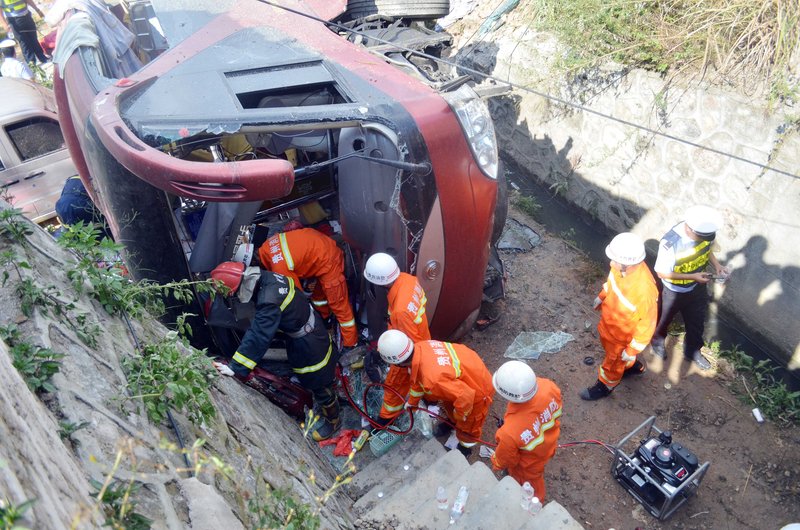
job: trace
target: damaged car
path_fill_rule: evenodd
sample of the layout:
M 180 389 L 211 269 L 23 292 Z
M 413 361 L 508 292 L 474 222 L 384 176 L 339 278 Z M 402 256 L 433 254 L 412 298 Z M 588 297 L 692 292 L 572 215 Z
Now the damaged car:
M 62 35 L 92 27 L 102 44 L 57 51 L 59 68 L 55 83 L 63 131 L 79 173 L 124 250 L 130 275 L 162 282 L 203 278 L 220 262 L 237 258 L 294 219 L 306 226 L 326 226 L 345 250 L 352 302 L 364 330 L 383 322 L 387 310 L 370 301 L 361 272 L 366 259 L 374 252 L 391 253 L 402 269 L 415 274 L 427 293 L 429 322 L 434 337 L 451 340 L 464 334 L 475 322 L 482 302 L 485 272 L 506 214 L 505 186 L 492 121 L 470 78 L 437 61 L 452 37 L 431 29 L 434 19 L 447 13 L 447 2 L 352 2 L 326 0 L 177 2 L 152 0 L 148 31 L 137 30 L 123 50 L 121 35 L 109 46 L 105 34 L 121 34 L 114 22 L 79 10 L 63 14 Z

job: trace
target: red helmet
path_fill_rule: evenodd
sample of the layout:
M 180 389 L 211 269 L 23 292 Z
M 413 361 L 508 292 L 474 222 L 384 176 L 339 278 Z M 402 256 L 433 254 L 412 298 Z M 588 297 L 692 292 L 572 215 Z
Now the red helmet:
M 211 278 L 222 283 L 231 290 L 232 293 L 236 291 L 240 285 L 245 267 L 244 263 L 227 261 L 220 264 L 211 272 Z

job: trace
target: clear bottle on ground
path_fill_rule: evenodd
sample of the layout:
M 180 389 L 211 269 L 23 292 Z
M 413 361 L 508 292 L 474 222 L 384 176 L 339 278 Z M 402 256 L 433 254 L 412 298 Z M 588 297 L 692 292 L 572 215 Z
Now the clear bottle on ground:
M 446 491 L 443 486 L 439 486 L 436 493 L 437 507 L 440 510 L 447 510 L 448 506 L 448 500 Z
M 534 496 L 530 502 L 529 513 L 532 515 L 536 515 L 542 510 L 543 506 L 539 498 Z
M 450 524 L 453 524 L 460 518 L 464 511 L 467 500 L 468 500 L 469 492 L 466 486 L 461 486 L 459 490 L 450 512 Z
M 531 500 L 534 496 L 534 489 L 530 483 L 531 482 L 525 481 L 522 486 L 522 493 L 521 506 L 523 510 L 529 510 Z

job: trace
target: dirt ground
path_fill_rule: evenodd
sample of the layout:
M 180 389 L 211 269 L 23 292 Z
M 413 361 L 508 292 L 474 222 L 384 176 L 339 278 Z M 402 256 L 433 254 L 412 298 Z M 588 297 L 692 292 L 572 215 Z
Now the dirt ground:
M 607 275 L 606 264 L 597 264 L 554 235 L 548 234 L 540 224 L 512 208 L 508 216 L 526 224 L 542 236 L 542 243 L 527 253 L 507 253 L 502 256 L 507 272 L 506 297 L 486 309 L 501 315 L 499 320 L 482 331 L 475 329 L 461 341 L 479 352 L 492 372 L 505 362 L 504 351 L 521 331 L 565 331 L 576 338 L 557 353 L 545 354 L 530 363 L 537 375 L 554 380 L 563 392 L 563 411 L 560 442 L 596 439 L 614 445 L 653 414 L 658 428 L 672 431 L 674 439 L 696 454 L 701 462 L 712 463 L 696 494 L 666 522 L 658 522 L 611 477 L 612 454 L 598 445 L 581 445 L 560 449 L 546 467 L 548 499 L 558 501 L 588 529 L 734 528 L 777 529 L 788 523 L 800 521 L 800 428 L 781 428 L 768 421 L 760 425 L 754 420 L 750 406 L 739 401 L 729 388 L 733 377 L 723 364 L 706 373 L 683 361 L 680 348 L 670 351 L 680 337 L 667 339 L 669 357 L 665 363 L 653 356 L 648 347 L 642 355 L 649 370 L 641 377 L 626 380 L 607 398 L 593 402 L 581 401 L 577 392 L 597 381 L 597 367 L 604 359 L 596 329 L 598 314 L 590 308 Z M 494 441 L 495 421 L 490 418 L 483 429 L 484 439 Z M 492 412 L 501 418 L 507 403 L 497 396 Z M 583 362 L 588 355 L 596 360 L 592 367 Z

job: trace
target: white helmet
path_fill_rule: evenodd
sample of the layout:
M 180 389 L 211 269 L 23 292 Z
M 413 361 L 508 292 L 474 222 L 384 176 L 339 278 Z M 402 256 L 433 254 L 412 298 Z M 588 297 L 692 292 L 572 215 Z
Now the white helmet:
M 687 226 L 700 237 L 705 240 L 713 240 L 716 232 L 722 226 L 722 221 L 718 212 L 709 206 L 701 205 L 696 205 L 689 208 L 686 213 L 685 220 Z
M 395 281 L 399 276 L 400 270 L 395 260 L 389 254 L 383 253 L 375 253 L 367 260 L 364 271 L 364 276 L 370 282 L 379 285 L 386 285 Z
M 379 337 L 377 347 L 380 355 L 383 360 L 389 364 L 401 364 L 410 358 L 413 352 L 414 345 L 410 338 L 404 333 L 398 330 L 388 330 Z
M 630 232 L 625 232 L 615 236 L 605 250 L 607 257 L 621 265 L 630 266 L 635 265 L 641 262 L 645 259 L 646 254 L 644 245 L 640 237 Z
M 496 391 L 504 398 L 514 403 L 521 403 L 529 401 L 536 393 L 538 389 L 537 378 L 532 368 L 522 361 L 514 360 L 504 363 L 495 373 L 492 379 L 493 385 Z

